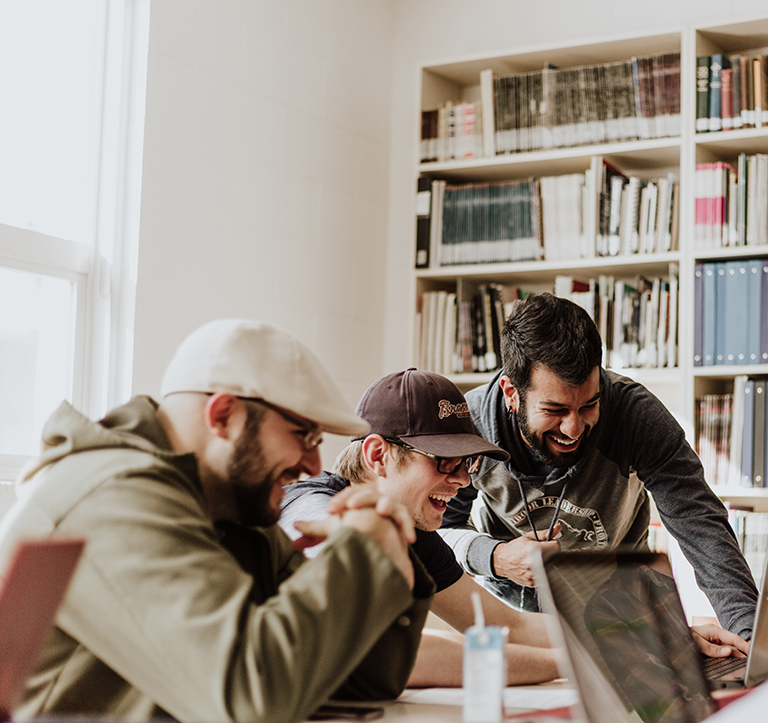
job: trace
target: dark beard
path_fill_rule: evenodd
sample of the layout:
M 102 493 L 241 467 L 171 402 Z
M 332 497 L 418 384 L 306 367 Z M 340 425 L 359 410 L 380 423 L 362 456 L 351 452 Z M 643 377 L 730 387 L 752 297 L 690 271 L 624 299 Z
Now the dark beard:
M 267 470 L 262 447 L 258 438 L 258 433 L 264 412 L 247 405 L 248 417 L 242 433 L 236 443 L 227 467 L 228 481 L 240 516 L 239 521 L 246 526 L 270 526 L 277 523 L 281 511 L 270 508 L 271 495 L 275 482 L 274 471 Z
M 586 425 L 583 434 L 583 438 L 575 451 L 566 453 L 555 453 L 550 450 L 543 435 L 535 433 L 531 430 L 527 420 L 527 405 L 525 396 L 521 394 L 519 404 L 515 416 L 518 428 L 523 438 L 543 462 L 550 467 L 557 468 L 573 466 L 582 456 L 586 440 L 592 428 Z

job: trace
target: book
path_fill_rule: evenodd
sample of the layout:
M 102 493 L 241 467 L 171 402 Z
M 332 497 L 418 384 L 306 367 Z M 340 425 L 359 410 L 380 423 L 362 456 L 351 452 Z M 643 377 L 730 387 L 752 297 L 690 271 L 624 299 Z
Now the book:
M 748 291 L 748 271 L 746 262 L 742 260 L 723 262 L 724 279 L 723 294 L 723 319 L 718 319 L 718 325 L 723 327 L 723 358 L 722 363 L 730 365 L 747 363 L 749 298 Z
M 740 129 L 743 123 L 741 114 L 742 106 L 741 66 L 740 55 L 734 55 L 730 57 L 732 75 L 731 79 L 732 129 Z
M 754 379 L 747 378 L 743 386 L 742 427 L 740 472 L 740 485 L 748 487 L 753 487 L 753 473 L 754 417 Z
M 701 366 L 704 364 L 703 343 L 704 328 L 703 294 L 704 264 L 699 262 L 694 266 L 694 357 L 693 355 L 694 366 Z
M 714 335 L 715 336 L 714 347 L 714 365 L 723 365 L 726 363 L 725 348 L 725 338 L 726 302 L 726 286 L 727 262 L 714 262 L 715 288 Z
M 707 132 L 709 128 L 709 77 L 710 55 L 705 55 L 697 57 L 696 72 L 696 119 L 695 128 L 696 132 Z
M 761 330 L 764 316 L 766 312 L 763 307 L 765 301 L 761 301 L 761 290 L 763 261 L 759 259 L 748 259 L 744 261 L 746 269 L 746 305 L 745 309 L 746 319 L 746 334 L 747 338 L 745 364 L 760 364 L 760 356 Z
M 730 449 L 728 468 L 727 485 L 741 485 L 741 454 L 744 423 L 744 390 L 747 379 L 747 375 L 737 375 L 734 379 L 733 386 L 733 398 L 731 432 L 729 449 Z
M 765 487 L 766 425 L 766 381 L 763 377 L 754 381 L 753 437 L 754 435 L 752 468 L 753 472 L 753 487 Z
M 729 61 L 728 58 L 721 53 L 715 53 L 709 56 L 710 61 L 709 70 L 709 108 L 708 129 L 710 132 L 722 130 L 721 109 L 721 71 Z
M 715 364 L 716 336 L 715 332 L 716 324 L 716 264 L 712 263 L 703 263 L 702 296 L 702 366 L 710 366 Z
M 760 358 L 759 363 L 763 364 L 768 363 L 768 311 L 761 311 L 761 318 L 760 343 Z M 761 274 L 761 308 L 764 309 L 768 303 L 768 261 L 760 260 Z
M 729 67 L 724 67 L 721 71 L 721 126 L 722 130 L 729 130 L 734 128 L 733 112 L 732 69 Z
M 421 176 L 417 182 L 416 211 L 416 255 L 415 268 L 427 268 L 430 264 L 430 229 L 432 205 L 432 179 L 428 176 Z
M 496 129 L 494 102 L 493 77 L 493 71 L 490 69 L 486 69 L 480 72 L 480 88 L 482 115 L 482 127 L 483 155 L 486 157 L 493 157 L 496 153 L 495 141 Z

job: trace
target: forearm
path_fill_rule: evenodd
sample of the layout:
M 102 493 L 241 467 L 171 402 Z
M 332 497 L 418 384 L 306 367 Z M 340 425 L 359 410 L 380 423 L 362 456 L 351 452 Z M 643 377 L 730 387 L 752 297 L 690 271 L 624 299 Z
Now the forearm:
M 507 685 L 519 685 L 532 684 L 544 682 L 560 677 L 558 666 L 556 649 L 549 648 L 533 647 L 509 643 L 506 647 L 507 667 Z
M 463 655 L 464 635 L 451 631 L 423 629 L 415 666 L 408 682 L 409 687 L 461 687 L 463 675 Z M 507 685 L 522 685 L 544 682 L 559 677 L 555 650 L 508 643 L 505 647 L 507 662 Z

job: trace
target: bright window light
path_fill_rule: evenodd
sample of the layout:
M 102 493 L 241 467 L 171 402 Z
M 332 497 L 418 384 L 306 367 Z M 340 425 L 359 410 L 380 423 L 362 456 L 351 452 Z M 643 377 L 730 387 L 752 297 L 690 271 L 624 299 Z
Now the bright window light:
M 0 454 L 33 455 L 39 451 L 41 431 L 45 420 L 63 399 L 72 400 L 76 303 L 76 284 L 64 279 L 0 267 L 0 309 L 6 310 L 0 316 Z

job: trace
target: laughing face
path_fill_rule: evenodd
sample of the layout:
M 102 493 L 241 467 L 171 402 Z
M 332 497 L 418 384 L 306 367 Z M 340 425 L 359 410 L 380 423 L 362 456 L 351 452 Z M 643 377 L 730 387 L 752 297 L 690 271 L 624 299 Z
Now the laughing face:
M 534 367 L 531 376 L 531 384 L 525 395 L 521 396 L 506 377 L 502 377 L 502 388 L 509 408 L 514 411 L 523 440 L 550 467 L 564 467 L 573 465 L 581 456 L 586 440 L 599 418 L 600 382 L 599 368 L 595 368 L 586 381 L 580 386 L 572 387 L 564 383 L 556 374 L 545 367 Z
M 416 527 L 426 531 L 432 531 L 439 528 L 448 503 L 460 489 L 470 484 L 470 478 L 466 465 L 462 464 L 456 472 L 451 474 L 443 474 L 438 471 L 436 461 L 412 450 L 407 456 L 402 464 L 387 471 L 387 477 L 379 479 L 379 491 L 392 497 L 406 507 L 412 518 Z

